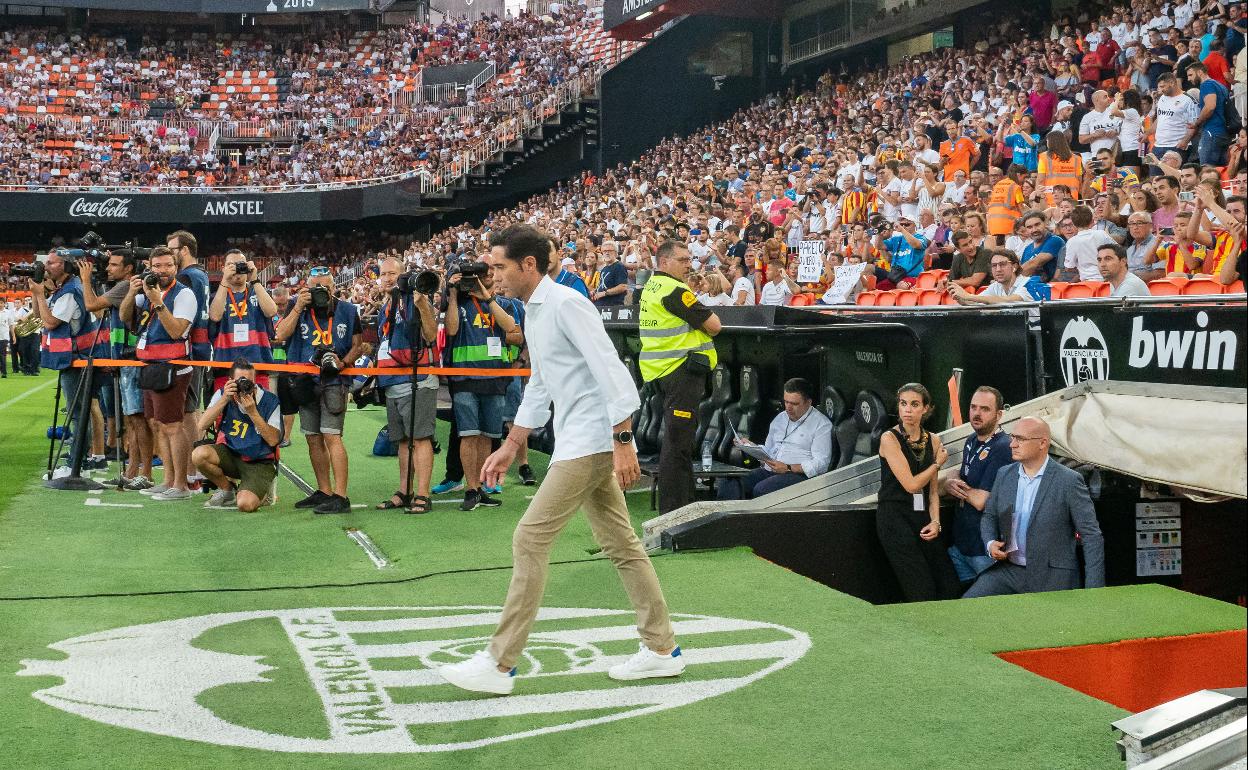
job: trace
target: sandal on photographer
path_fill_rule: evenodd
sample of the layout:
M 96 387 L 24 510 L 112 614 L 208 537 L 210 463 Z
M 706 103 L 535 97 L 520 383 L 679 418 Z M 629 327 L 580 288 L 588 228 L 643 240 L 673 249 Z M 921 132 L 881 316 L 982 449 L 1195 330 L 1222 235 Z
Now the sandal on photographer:
M 410 494 L 406 494 L 396 491 L 391 498 L 375 506 L 375 510 L 391 510 L 404 508 L 408 508 L 412 503 L 412 499 Z
M 426 514 L 432 512 L 432 501 L 429 496 L 416 495 L 412 497 L 409 507 L 406 512 L 410 514 Z

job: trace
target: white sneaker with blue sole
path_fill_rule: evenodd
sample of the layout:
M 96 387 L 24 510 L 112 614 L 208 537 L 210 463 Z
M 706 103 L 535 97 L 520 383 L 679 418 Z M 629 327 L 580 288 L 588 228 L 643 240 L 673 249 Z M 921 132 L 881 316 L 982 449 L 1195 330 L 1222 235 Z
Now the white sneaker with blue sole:
M 652 678 L 659 678 L 679 676 L 685 668 L 680 646 L 675 647 L 671 653 L 664 655 L 655 652 L 646 647 L 644 643 L 640 643 L 638 652 L 621 664 L 611 667 L 608 672 L 610 679 L 628 681 Z

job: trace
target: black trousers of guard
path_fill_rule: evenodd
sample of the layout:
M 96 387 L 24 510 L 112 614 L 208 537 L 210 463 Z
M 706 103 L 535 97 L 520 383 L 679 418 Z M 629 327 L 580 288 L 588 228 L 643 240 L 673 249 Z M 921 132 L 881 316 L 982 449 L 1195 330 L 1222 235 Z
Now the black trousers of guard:
M 705 391 L 707 374 L 700 372 L 691 372 L 687 365 L 683 364 L 672 372 L 656 381 L 657 389 L 663 397 L 663 434 L 659 460 L 658 497 L 659 513 L 666 513 L 691 503 L 694 494 L 693 445 L 698 425 L 698 407 Z

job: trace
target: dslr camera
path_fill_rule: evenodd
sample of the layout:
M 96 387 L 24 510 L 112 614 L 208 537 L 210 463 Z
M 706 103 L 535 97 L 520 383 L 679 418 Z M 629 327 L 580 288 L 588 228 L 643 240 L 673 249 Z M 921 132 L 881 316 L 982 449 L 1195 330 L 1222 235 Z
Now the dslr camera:
M 159 289 L 159 278 L 157 274 L 150 270 L 145 270 L 141 275 L 145 287 L 152 289 Z
M 462 278 L 456 288 L 459 300 L 464 302 L 470 294 L 480 288 L 480 278 L 486 275 L 490 267 L 484 263 L 473 261 L 461 261 L 453 264 L 448 271 L 448 279 L 457 274 L 462 274 Z
M 426 270 L 412 271 L 401 274 L 396 281 L 396 287 L 401 294 L 407 295 L 413 292 L 430 296 L 436 293 L 439 287 L 440 280 L 436 272 Z
M 333 348 L 329 346 L 316 346 L 314 350 L 311 363 L 320 368 L 320 376 L 322 380 L 329 378 L 337 377 L 342 368 L 342 364 Z
M 233 268 L 232 273 L 236 274 L 248 275 L 254 268 L 254 264 L 248 260 L 243 262 L 238 262 L 232 263 Z
M 237 396 L 241 397 L 255 394 L 256 387 L 253 380 L 243 377 L 238 377 L 235 381 Z

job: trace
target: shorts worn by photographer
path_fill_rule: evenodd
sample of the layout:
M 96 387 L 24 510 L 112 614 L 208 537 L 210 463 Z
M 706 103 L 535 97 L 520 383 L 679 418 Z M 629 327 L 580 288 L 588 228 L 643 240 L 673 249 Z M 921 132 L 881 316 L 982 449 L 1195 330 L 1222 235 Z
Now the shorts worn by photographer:
M 289 340 L 287 350 L 288 362 L 313 364 L 321 370 L 318 374 L 301 374 L 292 379 L 291 392 L 300 404 L 300 427 L 307 440 L 312 467 L 316 477 L 317 488 L 312 494 L 296 503 L 296 508 L 312 508 L 316 514 L 347 514 L 351 509 L 347 495 L 348 473 L 348 457 L 341 437 L 346 409 L 349 379 L 337 373 L 344 367 L 343 361 L 354 361 L 363 348 L 361 327 L 358 309 L 354 304 L 334 298 L 331 288 L 333 280 L 325 266 L 311 269 L 311 286 L 300 290 L 293 310 L 279 323 L 275 339 L 279 342 Z
M 231 373 L 236 376 L 215 392 L 201 421 L 204 426 L 215 424 L 217 437 L 215 444 L 199 446 L 193 452 L 196 468 L 218 487 L 218 492 L 207 504 L 211 507 L 233 504 L 247 513 L 272 502 L 271 493 L 276 476 L 282 430 L 281 415 L 277 396 L 255 385 L 253 368 L 236 366 Z M 256 420 L 270 428 L 272 444 L 266 439 Z

